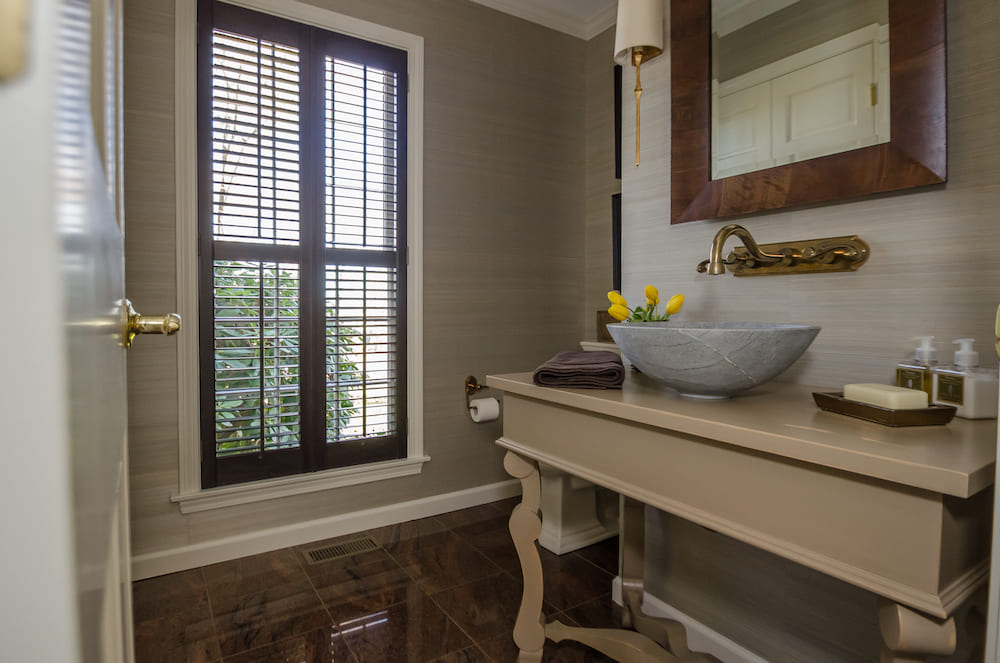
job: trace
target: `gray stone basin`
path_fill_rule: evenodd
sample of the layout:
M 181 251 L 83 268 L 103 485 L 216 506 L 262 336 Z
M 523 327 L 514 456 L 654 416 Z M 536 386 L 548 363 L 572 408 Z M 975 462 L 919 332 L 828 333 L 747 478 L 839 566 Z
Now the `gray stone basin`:
M 623 355 L 644 374 L 665 384 L 685 396 L 699 398 L 726 398 L 771 380 L 792 365 L 805 351 L 820 331 L 820 326 L 780 323 L 667 321 L 669 322 L 611 323 L 607 327 Z

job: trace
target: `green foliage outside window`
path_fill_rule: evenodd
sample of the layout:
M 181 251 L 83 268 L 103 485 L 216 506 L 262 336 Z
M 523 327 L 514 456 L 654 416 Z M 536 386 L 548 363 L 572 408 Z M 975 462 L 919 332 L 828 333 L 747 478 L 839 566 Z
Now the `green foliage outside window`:
M 299 279 L 296 269 L 269 263 L 217 261 L 214 270 L 215 310 L 216 448 L 219 456 L 297 446 L 300 442 L 299 319 Z M 364 376 L 352 356 L 363 340 L 359 332 L 351 328 L 326 325 L 326 418 L 328 439 L 339 440 L 339 433 L 358 412 L 349 390 L 337 385 L 355 385 L 363 381 Z M 336 319 L 336 310 L 327 309 L 327 320 Z

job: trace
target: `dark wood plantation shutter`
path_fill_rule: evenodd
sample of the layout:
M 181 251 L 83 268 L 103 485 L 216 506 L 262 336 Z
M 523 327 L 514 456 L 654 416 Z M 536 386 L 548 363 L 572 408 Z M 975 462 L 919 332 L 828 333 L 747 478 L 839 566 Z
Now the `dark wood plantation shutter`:
M 405 343 L 405 299 L 398 294 L 405 291 L 405 182 L 402 171 L 405 160 L 405 142 L 400 125 L 406 76 L 400 72 L 401 61 L 360 52 L 366 44 L 342 42 L 328 36 L 324 41 L 324 215 L 325 319 L 327 372 L 326 377 L 326 419 L 327 461 L 330 465 L 351 464 L 357 445 L 341 443 L 346 440 L 365 439 L 367 445 L 381 447 L 385 456 L 405 435 L 404 404 L 405 376 L 401 362 Z
M 406 53 L 218 2 L 202 2 L 199 8 L 199 165 L 203 487 L 405 457 L 405 161 L 405 105 Z

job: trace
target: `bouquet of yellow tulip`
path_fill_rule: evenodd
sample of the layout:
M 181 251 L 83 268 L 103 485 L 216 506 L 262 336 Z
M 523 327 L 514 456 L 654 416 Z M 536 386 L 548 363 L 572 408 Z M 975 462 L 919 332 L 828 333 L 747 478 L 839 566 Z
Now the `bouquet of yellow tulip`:
M 646 306 L 637 306 L 634 310 L 629 307 L 627 302 L 620 293 L 613 291 L 608 292 L 608 298 L 611 303 L 608 312 L 615 319 L 621 321 L 629 320 L 638 322 L 661 321 L 669 320 L 671 315 L 677 313 L 682 307 L 684 300 L 684 295 L 676 294 L 668 300 L 663 315 L 657 313 L 656 309 L 659 303 L 659 292 L 653 285 L 647 285 L 644 292 L 646 299 Z

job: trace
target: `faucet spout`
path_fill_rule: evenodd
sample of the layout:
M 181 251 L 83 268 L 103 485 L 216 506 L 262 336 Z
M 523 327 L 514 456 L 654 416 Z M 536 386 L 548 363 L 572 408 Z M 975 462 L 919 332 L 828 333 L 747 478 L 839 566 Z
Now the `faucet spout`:
M 713 240 L 710 253 L 710 259 L 700 265 L 698 271 L 705 271 L 713 275 L 726 274 L 726 265 L 723 255 L 724 246 L 729 237 L 734 235 L 742 240 L 750 256 L 755 260 L 762 263 L 772 263 L 782 261 L 787 257 L 783 254 L 775 254 L 762 251 L 747 229 L 737 224 L 729 224 L 720 229 Z M 707 264 L 707 269 L 702 266 Z

